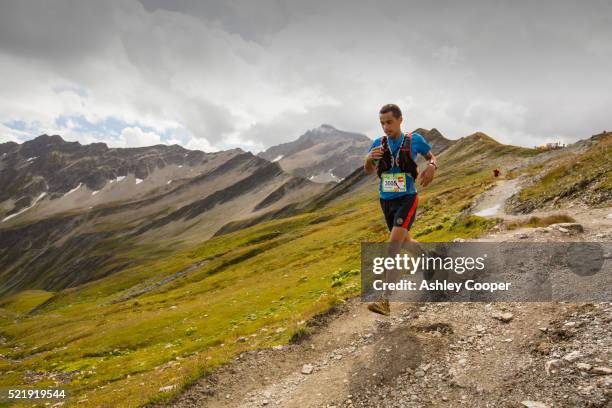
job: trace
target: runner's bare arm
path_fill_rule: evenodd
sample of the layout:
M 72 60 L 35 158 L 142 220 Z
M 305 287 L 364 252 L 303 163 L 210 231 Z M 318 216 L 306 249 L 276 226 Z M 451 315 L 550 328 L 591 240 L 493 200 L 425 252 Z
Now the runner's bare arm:
M 434 177 L 435 172 L 437 168 L 437 160 L 435 156 L 430 150 L 424 157 L 428 160 L 428 164 L 426 169 L 421 173 L 420 180 L 420 184 L 424 187 L 431 183 Z
M 364 170 L 367 175 L 374 173 L 376 170 L 376 165 L 374 161 L 379 159 L 382 157 L 381 146 L 373 148 L 366 157 L 364 165 Z
M 426 159 L 430 162 L 436 163 L 435 164 L 436 169 L 437 167 L 437 159 L 430 150 L 425 156 L 424 154 L 425 159 Z

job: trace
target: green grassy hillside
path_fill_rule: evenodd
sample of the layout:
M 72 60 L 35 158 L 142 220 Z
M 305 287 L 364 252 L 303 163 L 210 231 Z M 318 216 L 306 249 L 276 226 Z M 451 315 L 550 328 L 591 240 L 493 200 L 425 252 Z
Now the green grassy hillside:
M 213 238 L 198 245 L 159 256 L 165 248 L 152 245 L 124 246 L 124 257 L 132 259 L 133 265 L 110 276 L 73 288 L 54 293 L 39 291 L 20 292 L 0 303 L 0 355 L 0 386 L 26 384 L 38 387 L 54 385 L 53 378 L 58 375 L 71 380 L 64 384 L 74 394 L 66 406 L 98 407 L 122 401 L 123 406 L 136 406 L 170 397 L 202 375 L 246 350 L 286 343 L 305 330 L 305 321 L 346 298 L 359 294 L 360 243 L 386 241 L 388 234 L 380 209 L 375 186 L 378 180 L 371 175 L 371 185 L 352 192 L 316 211 L 269 221 Z M 472 199 L 495 183 L 490 170 L 500 163 L 535 154 L 531 150 L 502 145 L 472 136 L 461 140 L 440 157 L 440 176 L 422 192 L 414 232 L 421 241 L 443 241 L 482 234 L 495 222 L 476 217 L 464 217 L 459 214 L 470 206 Z M 175 387 L 160 393 L 160 387 Z
M 594 137 L 591 144 L 585 152 L 576 153 L 571 150 L 558 156 L 554 160 L 532 166 L 526 172 L 534 178 L 535 182 L 523 189 L 515 199 L 514 208 L 520 212 L 529 212 L 549 203 L 555 203 L 560 200 L 577 198 L 591 205 L 609 205 L 612 199 L 612 133 L 604 133 Z

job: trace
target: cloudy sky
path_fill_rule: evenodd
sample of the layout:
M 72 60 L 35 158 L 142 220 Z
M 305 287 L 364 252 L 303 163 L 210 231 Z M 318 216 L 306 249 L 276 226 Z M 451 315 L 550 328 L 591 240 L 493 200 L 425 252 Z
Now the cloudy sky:
M 455 139 L 480 130 L 503 142 L 527 146 L 555 140 L 571 142 L 612 127 L 612 2 L 608 1 L 361 1 L 282 1 L 120 0 L 116 1 L 0 0 L 0 141 L 25 141 L 45 132 L 83 143 L 102 141 L 114 147 L 177 143 L 186 147 L 208 151 L 238 147 L 255 152 L 294 139 L 306 131 L 327 122 L 340 129 L 361 132 L 373 138 L 381 135 L 377 112 L 384 103 L 397 103 L 403 110 L 406 129 L 437 127 L 447 137 Z

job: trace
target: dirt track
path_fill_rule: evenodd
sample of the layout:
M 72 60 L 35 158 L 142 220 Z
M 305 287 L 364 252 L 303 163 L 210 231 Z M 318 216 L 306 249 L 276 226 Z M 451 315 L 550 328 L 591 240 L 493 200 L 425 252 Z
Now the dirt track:
M 352 300 L 324 327 L 302 344 L 287 346 L 282 349 L 248 353 L 191 389 L 173 406 L 246 407 L 270 405 L 286 407 L 371 406 L 476 406 L 515 407 L 525 400 L 539 401 L 557 407 L 606 406 L 610 397 L 610 375 L 582 374 L 575 363 L 569 363 L 557 373 L 546 375 L 546 363 L 576 351 L 582 356 L 577 361 L 594 366 L 610 367 L 611 347 L 609 325 L 612 320 L 611 304 L 582 305 L 549 303 L 507 304 L 459 303 L 394 304 L 393 317 L 381 318 L 368 312 L 359 300 Z M 513 318 L 508 324 L 492 317 L 496 311 L 512 312 Z M 314 366 L 311 374 L 302 374 L 304 363 Z
M 458 406 L 481 407 L 609 407 L 612 391 L 612 343 L 612 303 L 449 303 L 392 303 L 392 316 L 386 317 L 370 313 L 359 299 L 352 299 L 329 315 L 309 322 L 315 333 L 300 344 L 245 353 L 209 377 L 202 379 L 173 403 L 172 407 L 242 407 L 265 406 L 298 407 L 450 407 Z M 540 229 L 500 231 L 481 240 L 512 241 L 518 238 L 537 241 L 570 241 L 577 240 L 609 242 L 612 237 L 612 218 L 610 209 L 575 208 L 572 214 L 584 227 L 584 233 L 566 234 L 551 227 L 547 233 Z M 504 323 L 495 317 L 501 312 L 511 313 L 510 321 Z M 610 257 L 608 253 L 605 268 L 610 269 Z

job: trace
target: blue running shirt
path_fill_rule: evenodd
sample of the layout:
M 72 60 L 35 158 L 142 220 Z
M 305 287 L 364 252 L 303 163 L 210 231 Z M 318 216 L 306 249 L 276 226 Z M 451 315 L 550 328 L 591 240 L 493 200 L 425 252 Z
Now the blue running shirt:
M 431 147 L 426 141 L 423 136 L 418 133 L 412 133 L 412 145 L 411 154 L 414 161 L 416 162 L 417 157 L 417 153 L 423 155 L 427 155 L 431 149 Z M 404 195 L 417 193 L 415 185 L 412 178 L 409 174 L 406 181 L 406 192 L 382 192 L 382 180 L 379 180 L 379 194 L 381 199 L 393 199 Z M 393 157 L 397 154 L 401 143 L 402 137 L 400 134 L 400 138 L 395 139 L 391 137 L 387 137 L 389 148 Z M 370 151 L 374 148 L 381 145 L 381 137 L 374 140 L 369 150 Z M 395 165 L 386 173 L 400 173 L 401 169 Z M 410 135 L 402 133 L 406 138 Z

